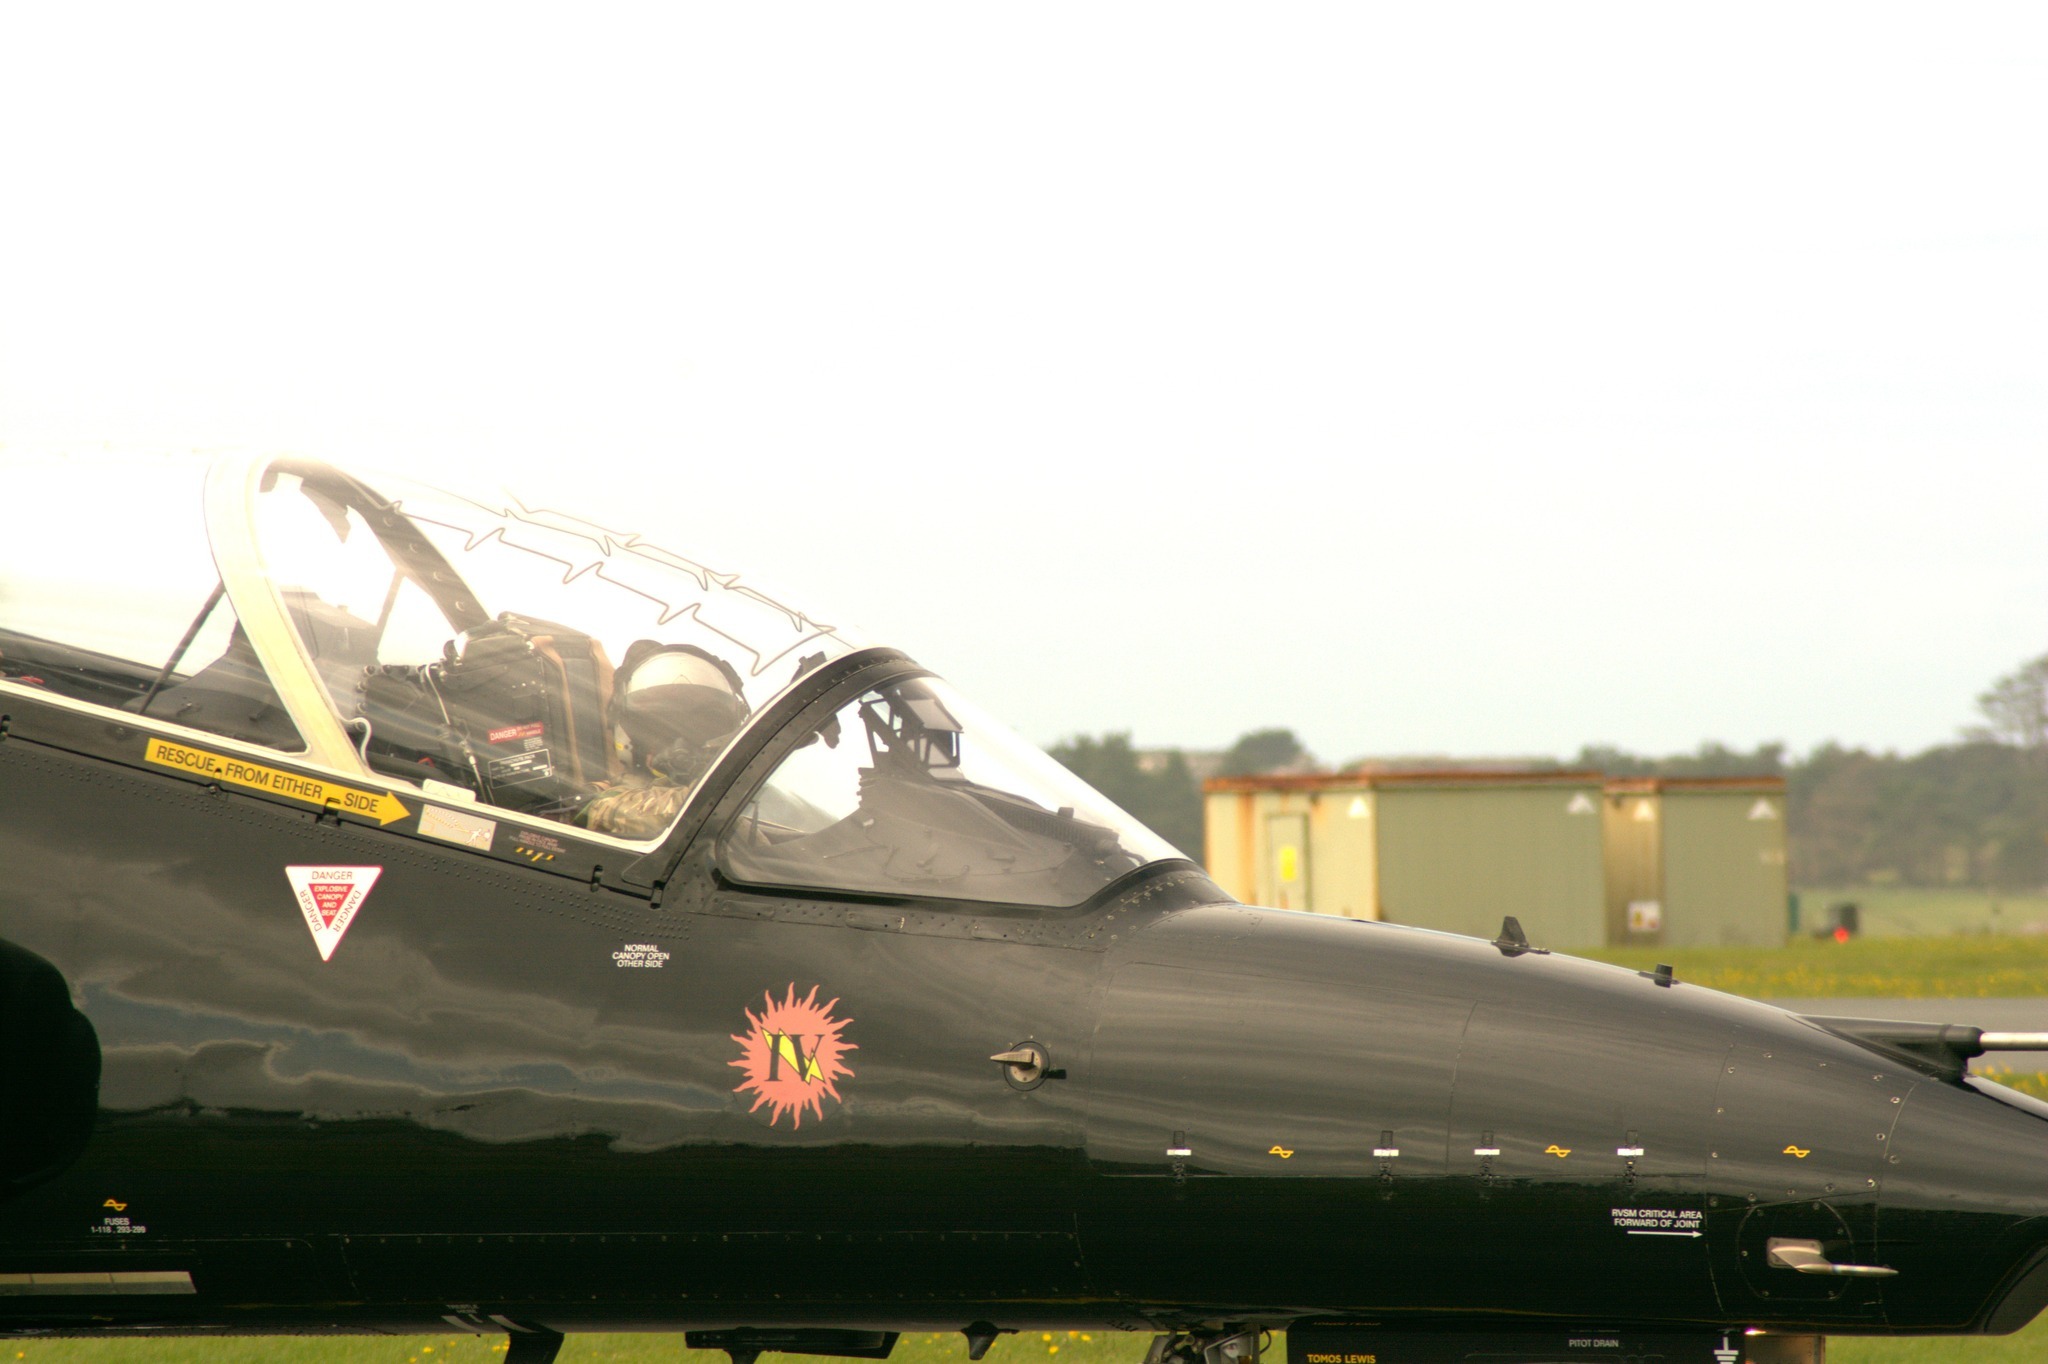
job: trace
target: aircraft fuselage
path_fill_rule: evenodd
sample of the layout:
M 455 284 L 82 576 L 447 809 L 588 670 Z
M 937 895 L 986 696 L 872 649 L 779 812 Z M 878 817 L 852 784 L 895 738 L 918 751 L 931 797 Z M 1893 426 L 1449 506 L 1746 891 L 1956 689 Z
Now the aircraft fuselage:
M 7 1108 L 41 1124 L 13 1144 L 0 1218 L 0 1276 L 124 1275 L 133 1292 L 0 1292 L 0 1331 L 126 1326 L 407 1330 L 497 1318 L 571 1327 L 1180 1325 L 1341 1317 L 1438 1327 L 1537 1321 L 1895 1332 L 2013 1328 L 2044 1294 L 2038 1272 L 2004 1301 L 2048 1241 L 2048 1126 L 2036 1114 L 1766 1006 L 1625 970 L 1416 930 L 1239 906 L 1187 865 L 1155 867 L 1073 913 L 806 897 L 725 885 L 686 852 L 662 888 L 633 885 L 565 835 L 498 859 L 140 762 L 145 736 L 65 711 L 15 703 L 0 751 L 0 923 L 8 949 Z M 380 868 L 348 936 L 322 961 L 292 898 L 286 867 Z M 1770 1263 L 1772 1239 L 1814 1240 L 1831 1263 L 1896 1270 L 1885 1277 L 1810 1275 Z M 1027 1041 L 1042 1049 L 1045 1073 L 1026 1085 L 990 1056 Z M 96 1106 L 75 1101 L 97 1067 Z

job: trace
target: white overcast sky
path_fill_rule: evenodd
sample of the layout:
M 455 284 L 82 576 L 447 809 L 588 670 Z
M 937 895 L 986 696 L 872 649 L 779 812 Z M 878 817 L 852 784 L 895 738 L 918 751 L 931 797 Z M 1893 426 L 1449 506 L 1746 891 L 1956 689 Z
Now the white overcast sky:
M 1034 738 L 1129 728 L 1139 743 L 1219 746 L 1253 726 L 1293 725 L 1319 755 L 1569 753 L 1588 740 L 1666 752 L 1714 739 L 1915 748 L 1952 737 L 1989 680 L 2048 648 L 2048 27 L 2037 6 L 1255 5 L 262 5 L 0 8 L 0 462 L 64 450 L 291 450 L 463 478 L 478 470 L 756 573 L 937 667 Z M 9 518 L 112 519 L 119 487 L 69 508 L 10 506 Z

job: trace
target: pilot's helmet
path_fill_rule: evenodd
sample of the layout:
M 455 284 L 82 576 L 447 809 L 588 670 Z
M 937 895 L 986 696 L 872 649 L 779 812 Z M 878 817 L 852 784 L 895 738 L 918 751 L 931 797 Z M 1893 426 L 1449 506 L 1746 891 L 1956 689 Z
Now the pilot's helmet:
M 737 672 L 727 663 L 697 646 L 682 644 L 661 645 L 643 639 L 629 648 L 615 684 L 614 720 L 631 745 L 633 761 L 658 776 L 680 783 L 694 783 L 750 714 Z

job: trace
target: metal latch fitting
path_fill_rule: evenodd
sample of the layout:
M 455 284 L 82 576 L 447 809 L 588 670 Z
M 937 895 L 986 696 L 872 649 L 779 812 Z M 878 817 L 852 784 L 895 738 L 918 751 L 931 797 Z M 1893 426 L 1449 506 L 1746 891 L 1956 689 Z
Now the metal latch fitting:
M 1836 1264 L 1825 1258 L 1820 1241 L 1771 1237 L 1767 1243 L 1767 1259 L 1770 1266 L 1790 1269 L 1807 1274 L 1873 1278 L 1894 1276 L 1899 1272 L 1894 1268 L 1863 1265 Z
M 1023 1090 L 1036 1088 L 1046 1080 L 1065 1078 L 1065 1070 L 1051 1068 L 1049 1052 L 1043 1045 L 1033 1040 L 1026 1040 L 990 1057 L 991 1061 L 1003 1065 L 1005 1078 L 1012 1087 Z

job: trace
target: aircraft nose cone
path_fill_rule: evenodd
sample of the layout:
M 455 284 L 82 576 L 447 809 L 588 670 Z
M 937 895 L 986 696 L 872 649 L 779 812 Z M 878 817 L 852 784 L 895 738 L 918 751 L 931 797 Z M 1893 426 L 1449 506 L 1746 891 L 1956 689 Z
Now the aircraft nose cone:
M 2048 1179 L 2048 1105 L 2016 1095 L 2012 1104 L 1964 1085 L 1926 1078 L 1904 1097 L 1885 1152 L 1876 1254 L 1899 1274 L 1885 1288 L 1887 1315 L 1895 1324 L 1960 1325 L 1986 1312 L 2018 1316 L 2006 1330 L 2025 1323 L 2048 1301 Z

